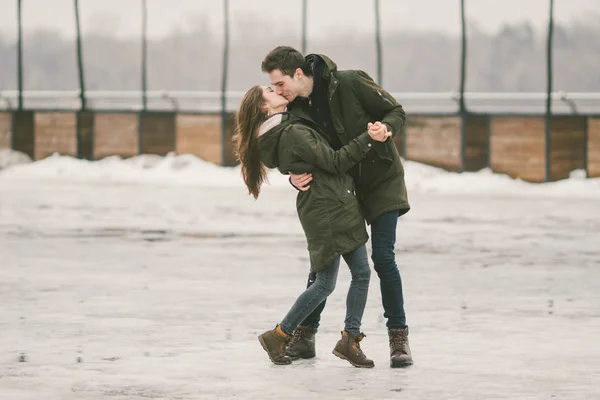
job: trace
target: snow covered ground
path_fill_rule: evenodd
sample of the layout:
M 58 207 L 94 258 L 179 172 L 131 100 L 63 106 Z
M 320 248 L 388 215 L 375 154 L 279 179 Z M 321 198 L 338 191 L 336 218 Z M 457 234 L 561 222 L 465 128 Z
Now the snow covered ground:
M 415 366 L 400 370 L 389 369 L 387 339 L 376 274 L 373 278 L 363 328 L 367 336 L 362 347 L 376 363 L 374 370 L 357 369 L 330 354 L 343 325 L 344 301 L 350 273 L 342 267 L 337 288 L 326 307 L 317 340 L 317 358 L 283 366 L 272 365 L 255 337 L 278 322 L 303 288 L 308 267 L 307 251 L 294 208 L 295 194 L 284 177 L 274 174 L 258 202 L 247 196 L 236 168 L 220 168 L 191 156 L 112 158 L 92 163 L 58 155 L 32 164 L 0 149 L 0 186 L 0 400 L 182 399 L 306 399 L 346 398 L 351 399 L 600 399 L 600 229 L 600 179 L 582 179 L 579 171 L 571 179 L 551 184 L 533 185 L 489 173 L 453 174 L 410 162 L 405 165 L 412 210 L 398 222 L 397 260 L 402 272 Z

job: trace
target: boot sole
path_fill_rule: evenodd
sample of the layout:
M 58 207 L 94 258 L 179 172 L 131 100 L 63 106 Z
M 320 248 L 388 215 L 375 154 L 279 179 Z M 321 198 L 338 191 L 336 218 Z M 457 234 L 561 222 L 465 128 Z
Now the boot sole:
M 332 354 L 333 354 L 339 358 L 347 361 L 352 365 L 355 367 L 360 368 L 372 368 L 374 367 L 374 363 L 373 365 L 363 365 L 357 364 L 348 359 L 348 358 L 339 352 L 334 349 L 332 352 Z
M 298 356 L 294 356 L 286 355 L 293 361 L 301 359 L 311 359 L 316 357 L 316 353 L 311 353 L 307 355 Z
M 390 367 L 393 368 L 404 368 L 413 365 L 413 362 L 411 361 L 407 362 L 390 362 Z
M 268 355 L 269 358 L 272 362 L 273 363 L 277 365 L 287 365 L 291 364 L 291 360 L 290 362 L 285 362 L 277 361 L 273 359 L 271 353 L 269 352 L 267 347 L 261 334 L 260 336 L 259 334 L 258 339 L 261 345 L 265 351 Z

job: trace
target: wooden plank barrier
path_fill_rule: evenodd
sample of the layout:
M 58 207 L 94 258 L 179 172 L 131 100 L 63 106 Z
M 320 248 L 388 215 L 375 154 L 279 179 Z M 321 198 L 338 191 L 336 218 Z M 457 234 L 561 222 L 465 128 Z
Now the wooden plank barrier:
M 171 112 L 164 112 L 148 111 L 139 113 L 140 142 L 140 154 L 149 154 L 166 155 L 167 153 L 175 151 L 176 147 L 176 125 L 175 113 Z
M 550 157 L 550 180 L 553 181 L 568 178 L 571 171 L 578 169 L 585 169 L 586 135 L 586 118 L 578 116 L 553 116 L 551 124 Z
M 104 113 L 96 112 L 94 119 L 94 124 L 93 128 L 94 132 L 93 139 L 94 159 L 98 160 L 106 157 L 115 155 L 125 158 L 134 156 L 138 154 L 139 145 L 138 140 L 138 113 Z
M 34 111 L 13 111 L 12 120 L 12 149 L 26 154 L 33 159 L 35 158 L 34 150 L 35 151 Z
M 219 114 L 194 115 L 190 114 L 178 114 L 176 121 L 176 150 L 178 154 L 192 154 L 204 160 L 217 164 L 221 164 L 222 160 L 221 143 L 221 118 Z
M 532 182 L 545 182 L 545 122 L 544 117 L 510 116 L 511 117 L 500 116 L 491 118 L 490 147 L 490 164 L 493 171 Z
M 89 111 L 81 111 L 77 113 L 77 157 L 80 158 L 90 160 L 94 160 L 93 140 L 94 118 L 94 113 Z
M 235 154 L 235 145 L 233 141 L 233 137 L 235 132 L 235 125 L 236 113 L 230 113 L 226 115 L 225 136 L 224 144 L 225 148 L 224 153 L 224 160 L 222 160 L 222 165 L 227 166 L 234 166 L 238 164 L 237 158 Z
M 452 171 L 459 171 L 461 167 L 461 118 L 457 116 L 412 116 L 407 118 L 406 135 L 406 159 L 420 162 L 439 167 Z
M 233 140 L 235 113 L 227 114 L 225 138 L 221 139 L 221 115 L 162 112 L 37 112 L 27 111 L 0 112 L 0 147 L 11 147 L 38 160 L 56 152 L 88 159 L 99 159 L 114 155 L 129 157 L 137 155 L 140 150 L 144 153 L 164 155 L 172 151 L 182 154 L 193 154 L 207 161 L 221 165 L 232 166 L 237 164 Z M 405 158 L 454 171 L 461 171 L 461 152 L 464 148 L 464 171 L 475 171 L 488 166 L 495 172 L 532 182 L 544 182 L 546 178 L 545 123 L 544 116 L 496 116 L 467 114 L 463 116 L 408 116 L 406 128 L 393 139 L 399 151 Z M 589 177 L 600 177 L 600 116 L 554 116 L 552 120 L 549 164 L 551 181 L 567 178 L 572 170 L 587 168 Z M 461 127 L 464 135 L 461 144 Z
M 588 120 L 588 130 L 587 153 L 587 165 L 588 177 L 600 177 L 600 117 L 590 117 Z
M 10 112 L 0 112 L 0 148 L 11 148 L 11 131 L 12 117 Z
M 35 128 L 35 160 L 42 159 L 54 153 L 58 153 L 64 155 L 77 156 L 76 119 L 76 113 L 72 112 L 36 112 L 34 120 Z
M 464 128 L 464 158 L 465 162 L 464 171 L 477 171 L 489 167 L 490 135 L 490 119 L 489 115 L 470 114 L 465 114 L 463 120 Z

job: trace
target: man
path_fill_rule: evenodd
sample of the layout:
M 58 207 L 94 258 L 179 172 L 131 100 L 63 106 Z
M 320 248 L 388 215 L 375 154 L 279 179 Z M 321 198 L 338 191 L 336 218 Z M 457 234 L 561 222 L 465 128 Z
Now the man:
M 305 57 L 295 49 L 285 46 L 279 46 L 271 51 L 262 62 L 262 71 L 268 73 L 275 90 L 289 101 L 288 111 L 297 116 L 313 122 L 320 126 L 322 133 L 335 151 L 367 130 L 382 137 L 388 133 L 396 134 L 404 127 L 405 115 L 403 109 L 392 96 L 381 88 L 363 71 L 338 71 L 335 63 L 324 55 L 312 54 Z M 391 367 L 403 367 L 413 363 L 409 346 L 401 279 L 395 260 L 395 243 L 398 218 L 410 210 L 404 179 L 404 170 L 397 150 L 392 140 L 373 143 L 373 150 L 352 170 L 357 195 L 366 221 L 371 227 L 372 257 L 380 282 L 380 286 L 389 339 Z M 315 337 L 325 301 L 297 328 L 288 349 L 288 355 L 293 359 L 315 357 Z M 310 190 L 311 174 L 292 175 L 290 181 L 297 189 L 303 191 Z M 309 287 L 315 278 L 309 276 Z

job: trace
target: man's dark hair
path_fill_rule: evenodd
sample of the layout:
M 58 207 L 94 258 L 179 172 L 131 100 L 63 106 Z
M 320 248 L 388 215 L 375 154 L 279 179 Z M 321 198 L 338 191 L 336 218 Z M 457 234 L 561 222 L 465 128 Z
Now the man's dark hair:
M 297 68 L 301 68 L 305 75 L 312 76 L 312 72 L 305 60 L 304 56 L 300 52 L 293 48 L 288 46 L 278 46 L 267 54 L 262 63 L 261 68 L 263 72 L 269 73 L 274 70 L 278 69 L 285 75 L 293 77 Z

